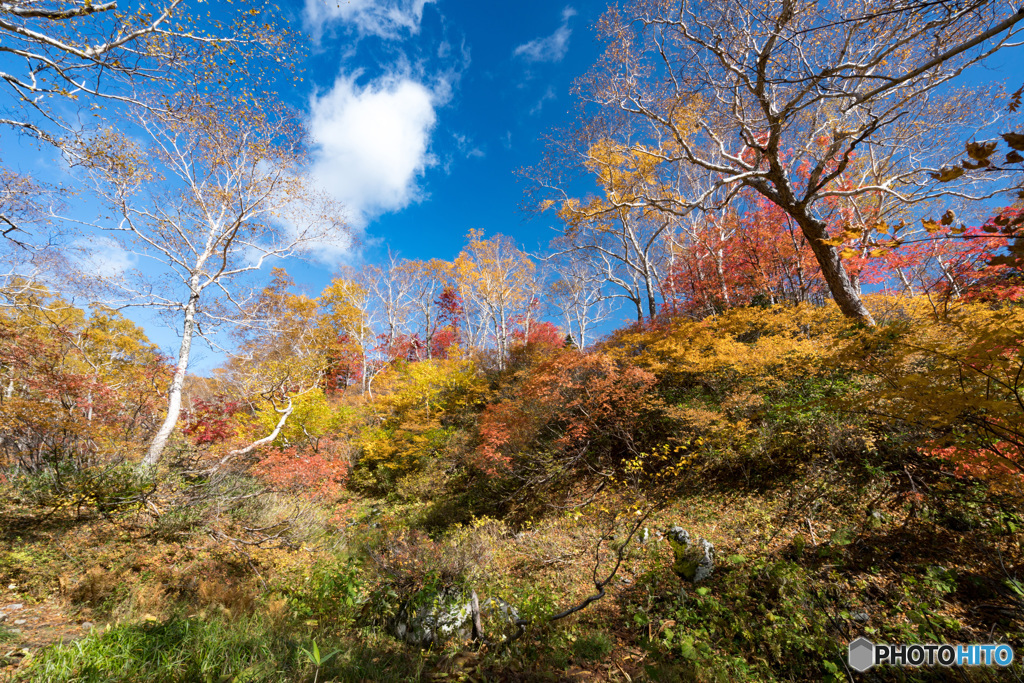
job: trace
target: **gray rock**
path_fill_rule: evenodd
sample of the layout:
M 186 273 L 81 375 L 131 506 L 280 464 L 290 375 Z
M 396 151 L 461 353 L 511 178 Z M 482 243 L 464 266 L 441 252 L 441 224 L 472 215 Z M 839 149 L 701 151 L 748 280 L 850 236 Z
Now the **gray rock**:
M 23 625 L 27 623 L 27 619 L 17 619 L 12 623 L 17 626 Z
M 859 623 L 864 623 L 869 621 L 870 617 L 868 613 L 862 612 L 853 612 L 850 616 L 853 621 Z
M 690 533 L 678 526 L 673 526 L 667 532 L 675 557 L 673 571 L 682 578 L 693 583 L 697 583 L 707 578 L 713 571 L 715 554 L 714 545 L 706 539 L 701 539 L 693 544 Z
M 514 623 L 520 616 L 516 608 L 501 598 L 491 597 L 481 604 L 481 613 L 491 619 L 497 619 Z
M 23 609 L 24 605 L 20 603 L 13 604 L 7 605 L 4 609 L 9 612 Z
M 471 598 L 461 591 L 451 590 L 443 590 L 420 606 L 406 605 L 391 624 L 391 633 L 408 644 L 427 648 L 447 641 L 453 638 L 468 639 L 472 636 L 473 614 Z
M 81 628 L 86 629 L 90 629 L 94 627 L 96 625 L 92 622 L 88 621 L 85 621 L 80 624 Z
M 504 642 L 514 638 L 521 634 L 521 626 L 517 623 L 520 618 L 520 614 L 516 608 L 501 598 L 491 597 L 481 604 L 481 614 L 484 619 L 484 637 L 491 642 Z
M 672 541 L 687 548 L 691 543 L 691 538 L 689 532 L 679 526 L 673 526 L 667 530 L 667 537 Z

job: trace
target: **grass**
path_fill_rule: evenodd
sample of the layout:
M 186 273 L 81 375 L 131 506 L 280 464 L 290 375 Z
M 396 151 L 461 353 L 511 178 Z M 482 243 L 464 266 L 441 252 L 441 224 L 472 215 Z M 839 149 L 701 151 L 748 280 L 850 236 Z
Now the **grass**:
M 866 461 L 831 463 L 769 487 L 760 473 L 751 486 L 727 485 L 729 465 L 696 466 L 665 507 L 650 519 L 650 541 L 633 545 L 607 596 L 568 620 L 548 625 L 545 617 L 590 595 L 596 541 L 610 530 L 621 537 L 622 522 L 610 522 L 627 501 L 609 491 L 596 498 L 591 510 L 548 515 L 518 527 L 490 518 L 423 533 L 422 505 L 365 501 L 362 508 L 378 510 L 350 528 L 342 544 L 326 534 L 318 549 L 247 550 L 249 560 L 265 581 L 227 583 L 252 571 L 242 555 L 214 546 L 189 549 L 164 541 L 142 542 L 120 534 L 105 520 L 82 520 L 79 533 L 103 541 L 89 561 L 103 557 L 107 568 L 67 590 L 68 599 L 112 626 L 98 628 L 82 640 L 39 650 L 18 672 L 18 681 L 400 681 L 425 679 L 563 680 L 586 671 L 597 680 L 715 681 L 842 680 L 844 644 L 862 634 L 879 641 L 1009 642 L 1019 649 L 1024 642 L 1020 600 L 1011 591 L 1020 535 L 1007 503 L 978 488 L 914 470 L 916 485 L 936 492 L 926 505 L 904 495 L 899 471 Z M 463 581 L 485 598 L 502 597 L 533 623 L 513 645 L 475 651 L 456 641 L 423 653 L 387 635 L 387 615 L 417 592 L 445 581 Z M 656 533 L 676 523 L 716 543 L 718 562 L 712 577 L 700 586 L 682 585 L 672 571 L 672 549 Z M 50 539 L 43 535 L 6 557 L 24 574 L 24 557 L 38 557 Z M 339 652 L 318 670 L 303 653 L 316 642 L 321 653 Z M 188 578 L 201 571 L 222 578 L 189 588 Z M 67 539 L 65 545 L 81 565 L 87 545 Z M 44 570 L 50 577 L 60 572 L 59 557 L 51 553 Z M 485 620 L 485 633 L 500 641 L 501 623 Z M 923 670 L 906 673 L 905 680 L 926 680 L 939 674 Z M 968 680 L 988 680 L 989 672 L 973 670 Z M 159 587 L 162 602 L 142 599 Z M 154 621 L 139 622 L 144 610 L 155 614 Z
M 300 670 L 296 656 L 298 642 L 285 634 L 271 632 L 260 618 L 237 619 L 230 623 L 220 619 L 175 618 L 163 623 L 148 623 L 117 626 L 77 642 L 52 648 L 31 665 L 20 680 L 35 681 L 77 681 L 88 683 L 149 680 L 172 683 L 190 681 L 260 681 L 294 677 Z

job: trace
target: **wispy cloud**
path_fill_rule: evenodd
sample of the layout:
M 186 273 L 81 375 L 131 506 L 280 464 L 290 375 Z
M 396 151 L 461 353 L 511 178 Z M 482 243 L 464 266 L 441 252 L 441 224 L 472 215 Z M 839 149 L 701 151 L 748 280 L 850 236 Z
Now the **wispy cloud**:
M 103 279 L 113 279 L 119 277 L 135 267 L 139 261 L 136 255 L 127 251 L 115 240 L 109 237 L 101 236 L 92 236 L 74 241 L 71 245 L 71 252 L 84 272 Z
M 396 39 L 408 35 L 418 33 L 425 5 L 436 0 L 306 0 L 305 11 L 307 22 L 318 35 L 328 23 L 342 23 L 361 35 L 372 35 L 390 39 Z
M 539 114 L 542 110 L 546 102 L 555 100 L 557 97 L 555 90 L 552 86 L 548 86 L 545 92 L 533 107 L 530 109 L 529 114 L 534 115 Z
M 568 6 L 563 9 L 561 25 L 551 35 L 533 40 L 518 46 L 513 51 L 513 56 L 521 58 L 529 62 L 557 62 L 562 60 L 566 55 L 572 31 L 568 24 L 570 19 L 577 14 L 572 7 Z
M 308 128 L 316 150 L 312 174 L 317 184 L 347 206 L 351 223 L 357 228 L 363 228 L 370 219 L 387 212 L 398 210 L 424 197 L 419 182 L 426 169 L 438 162 L 430 151 L 431 135 L 437 120 L 436 107 L 444 101 L 445 95 L 407 75 L 391 74 L 363 86 L 356 83 L 359 73 L 352 76 L 339 76 L 331 90 L 311 102 Z
M 457 149 L 465 158 L 483 158 L 487 155 L 480 147 L 476 146 L 471 138 L 456 132 L 453 136 Z

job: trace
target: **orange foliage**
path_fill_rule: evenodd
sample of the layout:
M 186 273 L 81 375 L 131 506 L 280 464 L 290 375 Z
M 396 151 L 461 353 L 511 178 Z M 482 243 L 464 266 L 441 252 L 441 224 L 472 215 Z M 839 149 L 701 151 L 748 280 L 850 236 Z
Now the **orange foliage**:
M 490 474 L 508 471 L 541 451 L 554 451 L 556 459 L 569 466 L 582 465 L 589 456 L 597 456 L 600 443 L 614 443 L 612 450 L 624 457 L 631 448 L 633 431 L 641 415 L 653 405 L 650 392 L 656 380 L 650 372 L 634 367 L 621 367 L 605 354 L 584 354 L 575 349 L 566 349 L 550 355 L 533 367 L 518 373 L 519 380 L 508 397 L 487 407 L 482 416 L 480 430 L 481 441 L 474 464 Z
M 345 445 L 325 438 L 320 441 L 317 450 L 301 449 L 293 446 L 280 450 L 272 450 L 259 461 L 252 470 L 254 474 L 276 488 L 290 491 L 307 492 L 316 498 L 333 498 L 340 495 L 348 478 L 350 467 L 349 461 L 343 454 Z

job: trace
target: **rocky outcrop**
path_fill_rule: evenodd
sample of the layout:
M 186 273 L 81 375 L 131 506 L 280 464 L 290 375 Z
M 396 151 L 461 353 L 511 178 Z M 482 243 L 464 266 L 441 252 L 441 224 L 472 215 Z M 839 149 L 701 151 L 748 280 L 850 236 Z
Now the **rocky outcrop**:
M 474 611 L 472 595 L 456 589 L 444 589 L 429 597 L 421 596 L 416 600 L 408 602 L 391 623 L 391 631 L 393 635 L 409 644 L 425 648 L 456 638 L 467 640 L 473 636 Z
M 674 552 L 673 571 L 682 578 L 693 583 L 697 583 L 707 578 L 713 571 L 715 554 L 714 545 L 706 539 L 698 539 L 695 543 L 688 531 L 679 526 L 674 526 L 667 530 L 666 535 Z

